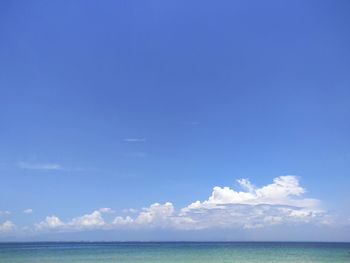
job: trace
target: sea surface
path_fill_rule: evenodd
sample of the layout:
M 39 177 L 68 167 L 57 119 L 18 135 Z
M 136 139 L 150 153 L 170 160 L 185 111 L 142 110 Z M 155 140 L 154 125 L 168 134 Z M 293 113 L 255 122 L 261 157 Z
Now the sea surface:
M 130 242 L 122 243 L 118 242 L 88 243 L 50 243 L 0 243 L 0 263 L 78 263 L 82 262 L 86 263 L 105 262 L 153 262 L 199 262 L 203 263 L 208 262 L 294 262 L 300 263 L 309 262 L 325 262 L 332 263 L 343 262 L 350 263 L 350 243 L 296 243 L 274 242 L 232 242 L 228 243 L 224 242 L 212 243 L 207 242 L 203 243 L 191 242 L 165 242 L 160 243 L 150 242 Z

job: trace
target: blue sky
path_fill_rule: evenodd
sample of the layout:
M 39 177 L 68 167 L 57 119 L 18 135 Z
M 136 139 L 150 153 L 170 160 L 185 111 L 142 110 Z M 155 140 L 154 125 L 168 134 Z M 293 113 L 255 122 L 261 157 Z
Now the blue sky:
M 350 170 L 350 33 L 349 1 L 332 1 L 158 1 L 1 1 L 0 9 L 0 240 L 124 239 L 143 240 L 191 239 L 196 240 L 288 240 L 349 240 L 350 206 L 349 200 Z M 180 212 L 198 199 L 201 204 L 189 212 Z M 255 210 L 265 204 L 263 218 L 256 217 Z M 256 218 L 247 223 L 238 214 Z M 205 222 L 195 216 L 199 211 L 207 218 Z M 216 218 L 224 218 L 222 225 L 215 225 Z M 277 189 L 278 195 L 260 189 Z M 218 195 L 213 195 L 215 186 L 219 186 Z M 197 222 L 201 229 L 194 228 L 192 222 Z M 249 184 L 242 183 L 241 178 L 249 179 Z M 215 211 L 229 211 L 225 216 Z

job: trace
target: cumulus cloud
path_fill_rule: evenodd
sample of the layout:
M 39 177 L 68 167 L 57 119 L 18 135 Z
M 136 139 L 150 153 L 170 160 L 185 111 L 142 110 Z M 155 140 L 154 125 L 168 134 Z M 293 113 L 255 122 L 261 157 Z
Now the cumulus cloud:
M 57 229 L 61 228 L 65 225 L 57 216 L 53 215 L 51 216 L 47 216 L 44 221 L 39 222 L 41 223 L 36 224 L 36 229 L 40 230 L 47 229 Z
M 242 190 L 235 190 L 229 187 L 214 187 L 210 196 L 204 201 L 196 201 L 183 208 L 176 210 L 174 206 L 171 202 L 165 202 L 164 204 L 156 203 L 142 209 L 137 214 L 133 209 L 134 215 L 116 216 L 113 221 L 109 222 L 103 218 L 103 214 L 111 213 L 113 210 L 109 208 L 101 208 L 89 214 L 74 218 L 69 221 L 64 223 L 54 216 L 45 218 L 46 220 L 38 224 L 39 228 L 45 227 L 49 229 L 62 228 L 69 230 L 91 229 L 134 228 L 164 228 L 190 230 L 213 228 L 241 228 L 245 229 L 256 228 L 285 224 L 329 224 L 331 221 L 328 215 L 320 207 L 320 200 L 304 197 L 306 190 L 300 185 L 298 177 L 289 175 L 275 178 L 273 182 L 262 187 L 258 187 L 253 184 L 247 179 L 241 179 L 237 181 Z
M 63 230 L 67 231 L 72 230 L 93 229 L 97 229 L 101 228 L 108 227 L 108 224 L 103 220 L 102 214 L 109 214 L 114 213 L 114 210 L 110 208 L 101 208 L 96 210 L 89 214 L 87 214 L 73 218 L 69 221 L 64 222 L 56 216 L 48 216 L 45 220 L 40 222 L 41 223 L 36 224 L 36 230 Z
M 118 216 L 114 219 L 113 224 L 116 225 L 129 225 L 134 223 L 134 219 L 133 219 L 129 216 L 124 217 Z
M 102 212 L 101 212 L 97 210 L 95 211 L 94 211 L 90 214 L 86 214 L 82 216 L 74 218 L 67 224 L 67 227 L 80 229 L 83 228 L 99 228 L 105 226 L 106 224 L 103 218 L 102 217 Z
M 298 177 L 294 176 L 281 176 L 274 179 L 272 183 L 259 188 L 251 183 L 248 179 L 241 179 L 237 181 L 242 191 L 235 190 L 229 187 L 222 187 L 216 186 L 207 200 L 194 202 L 176 212 L 172 204 L 168 202 L 162 205 L 157 203 L 143 209 L 135 218 L 127 217 L 117 217 L 113 223 L 117 225 L 159 227 L 167 227 L 187 229 L 226 228 L 251 228 L 262 227 L 280 224 L 290 224 L 309 223 L 313 222 L 319 224 L 324 222 L 325 214 L 319 207 L 320 201 L 315 199 L 301 197 L 306 191 L 299 183 Z
M 135 219 L 132 219 L 129 215 L 124 218 L 119 216 L 115 218 L 114 222 L 113 223 L 119 225 L 117 224 L 124 225 L 130 224 L 141 225 L 153 225 L 161 222 L 165 223 L 165 222 L 174 212 L 174 207 L 172 203 L 168 202 L 164 204 L 155 203 L 148 207 L 143 209 Z
M 137 216 L 137 217 L 133 219 L 129 216 L 123 217 L 117 216 L 113 222 L 114 225 L 124 225 L 142 227 L 159 227 L 163 228 L 172 227 L 178 228 L 183 223 L 194 223 L 191 219 L 185 216 L 181 216 L 176 213 L 175 209 L 172 203 L 168 202 L 163 204 L 155 203 L 149 206 L 150 207 L 143 208 L 141 212 Z
M 34 170 L 63 170 L 63 168 L 60 164 L 52 163 L 37 163 L 23 162 L 19 162 L 18 164 L 21 169 Z
M 302 207 L 314 207 L 319 205 L 319 200 L 299 197 L 307 191 L 304 188 L 300 186 L 298 177 L 289 175 L 287 176 L 281 176 L 274 179 L 272 183 L 259 188 L 254 185 L 247 179 L 243 179 L 237 180 L 243 191 L 236 191 L 228 187 L 220 187 L 218 186 L 214 187 L 211 196 L 203 202 L 197 201 L 182 210 L 184 211 L 193 209 L 217 207 L 218 205 L 231 204 L 239 204 L 256 205 L 260 204 L 275 205 L 282 205 Z
M 4 222 L 5 223 L 0 224 L 0 232 L 7 233 L 13 231 L 16 227 L 14 223 L 8 220 Z

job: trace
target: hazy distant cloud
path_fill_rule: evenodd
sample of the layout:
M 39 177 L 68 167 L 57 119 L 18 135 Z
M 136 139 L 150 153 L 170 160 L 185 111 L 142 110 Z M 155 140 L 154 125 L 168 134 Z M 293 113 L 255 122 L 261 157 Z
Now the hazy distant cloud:
M 129 208 L 125 209 L 123 209 L 122 212 L 125 213 L 136 213 L 137 211 L 137 209 Z
M 64 223 L 56 217 L 48 217 L 37 225 L 37 229 L 55 229 L 59 228 L 68 231 L 88 229 L 153 228 L 163 228 L 189 230 L 215 228 L 239 228 L 244 229 L 268 227 L 269 226 L 286 224 L 290 225 L 301 224 L 308 224 L 323 225 L 332 223 L 332 218 L 324 211 L 320 207 L 320 200 L 302 197 L 306 191 L 300 184 L 298 177 L 289 175 L 275 178 L 272 183 L 261 187 L 254 186 L 248 179 L 242 179 L 238 180 L 241 190 L 239 191 L 226 187 L 222 187 L 216 186 L 207 200 L 201 201 L 196 201 L 181 209 L 177 210 L 171 202 L 165 202 L 164 204 L 156 203 L 142 209 L 138 212 L 135 210 L 123 210 L 124 213 L 129 213 L 129 215 L 123 216 L 117 216 L 111 221 L 106 221 L 102 215 L 114 211 L 110 208 L 101 208 L 85 215 L 76 217 Z
M 16 227 L 14 223 L 8 220 L 4 222 L 5 223 L 0 224 L 0 232 L 7 233 L 13 231 Z
M 63 170 L 63 168 L 60 164 L 52 163 L 37 163 L 23 162 L 19 162 L 18 165 L 21 169 L 38 170 Z
M 195 120 L 191 121 L 184 122 L 186 123 L 184 124 L 190 125 L 197 126 L 195 125 L 200 125 L 200 122 Z
M 241 228 L 245 229 L 266 227 L 275 225 L 290 224 L 294 225 L 297 224 L 311 223 L 316 224 L 328 224 L 326 215 L 322 210 L 316 209 L 306 209 L 297 207 L 280 205 L 258 204 L 260 205 L 234 204 L 217 205 L 215 208 L 204 208 L 192 209 L 180 215 L 191 218 L 196 223 L 191 226 L 187 226 L 187 228 L 201 229 L 212 228 Z
M 193 125 L 199 125 L 201 123 L 198 121 L 191 121 L 190 124 Z
M 9 211 L 0 211 L 0 216 L 7 216 L 11 214 L 11 212 Z
M 138 158 L 142 158 L 146 157 L 146 153 L 144 152 L 129 152 L 131 153 L 127 153 L 126 156 L 129 157 Z
M 33 213 L 33 209 L 29 208 L 22 211 L 24 212 L 22 213 L 29 214 Z
M 125 138 L 124 141 L 127 142 L 144 142 L 147 140 L 144 138 Z
M 98 211 L 102 213 L 114 213 L 115 211 L 113 209 L 105 207 L 106 208 L 100 208 Z

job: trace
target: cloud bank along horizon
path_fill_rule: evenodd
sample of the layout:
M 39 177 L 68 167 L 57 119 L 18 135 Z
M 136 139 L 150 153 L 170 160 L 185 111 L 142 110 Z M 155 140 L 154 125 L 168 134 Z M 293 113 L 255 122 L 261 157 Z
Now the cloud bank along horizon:
M 131 209 L 124 209 L 124 216 L 117 215 L 113 209 L 108 207 L 100 208 L 90 213 L 64 221 L 57 215 L 49 215 L 43 220 L 31 226 L 17 226 L 11 220 L 7 220 L 0 225 L 0 232 L 8 234 L 12 232 L 17 233 L 28 231 L 37 233 L 83 231 L 87 230 L 130 229 L 161 229 L 194 230 L 213 229 L 217 228 L 228 229 L 240 229 L 263 228 L 278 225 L 294 225 L 309 224 L 321 226 L 334 224 L 334 215 L 329 214 L 322 206 L 321 201 L 317 199 L 304 197 L 306 189 L 300 185 L 299 177 L 291 174 L 274 178 L 272 183 L 261 187 L 257 187 L 247 179 L 241 179 L 237 180 L 241 190 L 235 190 L 229 187 L 215 186 L 207 200 L 201 201 L 194 201 L 187 206 L 176 210 L 173 203 L 169 202 L 152 204 L 139 210 Z M 26 214 L 32 213 L 33 209 L 27 209 L 22 212 Z M 105 219 L 107 213 L 109 218 L 113 215 L 110 221 Z

